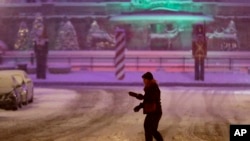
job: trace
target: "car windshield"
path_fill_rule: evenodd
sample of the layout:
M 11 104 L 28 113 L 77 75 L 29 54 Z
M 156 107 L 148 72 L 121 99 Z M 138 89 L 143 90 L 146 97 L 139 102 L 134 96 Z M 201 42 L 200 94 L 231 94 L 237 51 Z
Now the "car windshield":
M 28 75 L 25 73 L 24 76 L 25 79 L 29 79 Z
M 13 75 L 15 78 L 17 80 L 18 84 L 22 84 L 23 81 L 23 77 L 21 75 L 17 74 Z

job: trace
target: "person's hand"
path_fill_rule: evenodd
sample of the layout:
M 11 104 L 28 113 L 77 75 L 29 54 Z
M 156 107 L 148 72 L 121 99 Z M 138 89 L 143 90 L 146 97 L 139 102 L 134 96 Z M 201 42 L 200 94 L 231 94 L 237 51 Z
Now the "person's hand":
M 138 94 L 134 92 L 130 92 L 132 91 L 128 92 L 130 96 L 135 97 L 137 97 Z
M 138 106 L 134 107 L 134 112 L 138 112 L 141 108 L 139 104 Z
M 144 98 L 145 97 L 141 94 L 137 94 L 136 98 L 140 100 L 143 100 Z

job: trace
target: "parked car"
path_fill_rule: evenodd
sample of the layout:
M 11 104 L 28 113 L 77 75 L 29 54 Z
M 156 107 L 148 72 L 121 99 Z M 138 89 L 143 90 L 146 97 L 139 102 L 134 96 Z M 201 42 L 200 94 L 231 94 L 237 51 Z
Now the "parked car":
M 21 86 L 19 85 L 18 84 L 16 79 L 15 78 L 15 77 L 7 75 L 0 75 L 0 108 L 8 109 L 17 110 L 17 109 L 22 107 L 21 101 L 21 97 L 19 92 L 18 92 Z
M 26 72 L 22 70 L 2 70 L 1 72 L 0 70 L 0 75 L 7 75 L 15 77 L 15 80 L 16 78 L 18 84 L 22 86 L 20 87 L 23 88 L 19 91 L 21 95 L 22 103 L 25 105 L 29 103 L 33 102 L 33 97 L 34 93 L 32 92 L 34 92 L 33 88 L 34 90 L 34 85 L 32 79 L 28 76 Z

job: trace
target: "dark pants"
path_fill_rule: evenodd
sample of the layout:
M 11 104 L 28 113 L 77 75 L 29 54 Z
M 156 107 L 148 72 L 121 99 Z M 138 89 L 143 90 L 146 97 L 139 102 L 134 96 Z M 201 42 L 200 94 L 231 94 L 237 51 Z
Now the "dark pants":
M 46 78 L 47 61 L 47 55 L 37 55 L 36 58 L 36 70 L 37 78 L 44 79 Z
M 161 113 L 157 114 L 147 114 L 144 122 L 145 137 L 146 141 L 153 141 L 153 136 L 156 140 L 157 141 L 163 141 L 163 139 L 161 135 L 157 130 L 158 129 L 158 125 L 162 115 Z
M 204 58 L 195 58 L 195 80 L 204 80 Z

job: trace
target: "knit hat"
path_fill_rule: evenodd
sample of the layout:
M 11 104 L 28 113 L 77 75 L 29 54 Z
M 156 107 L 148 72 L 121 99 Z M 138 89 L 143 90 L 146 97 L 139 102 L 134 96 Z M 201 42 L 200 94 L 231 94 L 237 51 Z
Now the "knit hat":
M 146 72 L 146 73 L 142 75 L 142 78 L 150 80 L 154 79 L 153 78 L 153 76 L 151 72 Z

